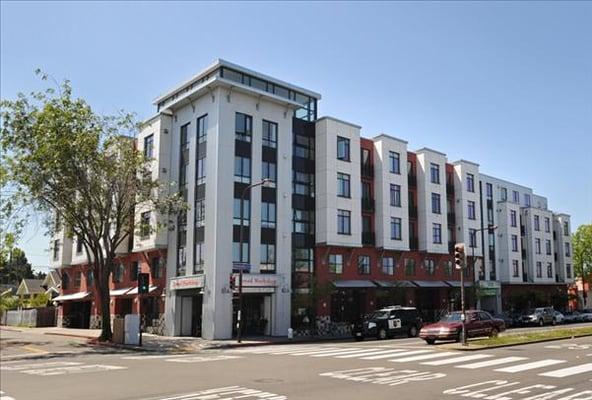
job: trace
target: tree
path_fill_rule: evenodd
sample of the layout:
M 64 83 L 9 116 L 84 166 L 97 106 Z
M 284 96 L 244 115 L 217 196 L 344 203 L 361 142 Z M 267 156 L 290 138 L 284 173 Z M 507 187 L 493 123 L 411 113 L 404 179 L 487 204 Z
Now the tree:
M 178 194 L 169 194 L 168 189 L 152 179 L 149 161 L 135 148 L 134 139 L 138 127 L 132 114 L 123 112 L 110 116 L 97 115 L 85 100 L 73 97 L 71 83 L 65 81 L 55 87 L 29 95 L 19 94 L 15 100 L 2 100 L 0 140 L 3 150 L 0 161 L 6 168 L 6 180 L 14 193 L 10 199 L 12 209 L 29 207 L 41 215 L 49 236 L 64 228 L 66 234 L 81 241 L 87 257 L 87 262 L 95 277 L 95 286 L 101 310 L 101 340 L 111 340 L 109 280 L 111 272 L 116 264 L 116 251 L 133 234 L 136 209 L 148 208 L 168 218 L 169 214 L 175 214 L 184 207 Z M 152 230 L 159 227 L 153 225 L 142 229 Z M 37 71 L 45 81 L 48 76 Z
M 18 284 L 23 279 L 31 279 L 36 277 L 31 265 L 28 261 L 24 252 L 18 248 L 14 247 L 5 252 L 0 253 L 0 284 Z
M 579 226 L 572 238 L 573 250 L 573 259 L 575 275 L 589 281 L 592 275 L 592 224 L 585 224 Z

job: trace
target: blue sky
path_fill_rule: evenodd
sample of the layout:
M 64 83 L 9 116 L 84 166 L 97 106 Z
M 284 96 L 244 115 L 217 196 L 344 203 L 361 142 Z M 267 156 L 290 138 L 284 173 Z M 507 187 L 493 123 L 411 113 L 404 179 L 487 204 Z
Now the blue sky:
M 592 220 L 592 2 L 522 2 L 280 3 L 101 2 L 95 3 L 1 2 L 1 97 L 10 98 L 20 91 L 27 92 L 42 87 L 33 72 L 38 66 L 58 79 L 71 79 L 77 95 L 85 97 L 99 113 L 111 113 L 123 108 L 145 118 L 155 111 L 151 102 L 160 93 L 189 77 L 219 57 L 321 93 L 320 114 L 333 116 L 362 125 L 364 137 L 383 132 L 408 140 L 411 150 L 426 146 L 445 152 L 451 161 L 462 158 L 480 163 L 482 172 L 532 187 L 535 192 L 548 197 L 550 209 L 571 213 L 574 227 Z M 47 241 L 39 224 L 33 221 L 21 244 L 34 266 L 48 265 Z

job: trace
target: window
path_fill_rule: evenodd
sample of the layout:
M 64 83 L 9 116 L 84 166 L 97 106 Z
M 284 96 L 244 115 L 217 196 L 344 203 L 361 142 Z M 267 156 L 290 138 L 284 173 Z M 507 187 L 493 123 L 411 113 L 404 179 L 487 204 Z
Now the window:
M 205 183 L 206 173 L 206 159 L 207 158 L 204 157 L 197 159 L 196 166 L 196 181 L 198 185 L 204 183 Z
M 176 276 L 182 276 L 186 274 L 186 257 L 187 235 L 187 228 L 186 224 L 179 226 L 177 236 L 177 255 Z
M 193 270 L 194 274 L 201 273 L 203 272 L 204 266 L 204 252 L 205 250 L 203 241 L 196 241 L 195 243 L 194 258 L 194 266 Z
M 506 201 L 507 199 L 507 188 L 503 187 L 502 186 L 500 193 L 501 202 L 502 201 Z
M 433 242 L 435 244 L 441 244 L 442 242 L 442 231 L 441 224 L 434 223 L 432 224 Z
M 350 161 L 350 140 L 346 138 L 339 136 L 337 136 L 337 159 L 339 160 L 346 161 Z
M 337 233 L 340 234 L 347 234 L 347 235 L 351 234 L 351 212 L 347 210 L 343 210 L 337 209 Z
M 519 203 L 520 198 L 519 193 L 518 191 L 512 191 L 512 196 L 513 202 L 518 203 Z
M 513 227 L 517 227 L 517 214 L 515 210 L 510 210 L 510 225 Z
M 425 259 L 424 262 L 424 267 L 427 274 L 428 275 L 434 275 L 435 273 L 435 261 L 431 259 Z
M 294 270 L 297 272 L 303 272 L 312 273 L 314 266 L 314 254 L 313 249 L 307 248 L 295 248 L 293 252 L 293 258 Z
M 309 234 L 314 233 L 314 212 L 307 210 L 293 209 L 293 232 L 298 233 Z
M 150 273 L 153 279 L 157 279 L 162 277 L 163 273 L 162 257 L 158 256 L 157 256 L 152 258 L 150 266 Z
M 551 245 L 551 241 L 550 240 L 546 240 L 546 253 L 547 255 L 551 255 L 552 253 Z
M 60 240 L 54 240 L 53 245 L 53 260 L 58 260 L 59 258 L 60 244 Z
M 547 217 L 545 217 L 545 231 L 546 233 L 550 233 L 550 219 Z
M 391 151 L 389 151 L 389 168 L 390 172 L 396 174 L 400 174 L 400 157 L 399 153 Z
M 547 278 L 553 278 L 553 264 L 550 262 L 548 262 L 547 265 Z
M 493 225 L 494 223 L 494 212 L 492 208 L 487 208 L 487 220 L 489 224 Z
M 468 219 L 473 220 L 477 219 L 476 218 L 475 206 L 475 202 L 473 201 L 468 201 Z
M 567 257 L 571 257 L 571 253 L 570 244 L 569 242 L 565 242 L 564 244 L 565 250 L 565 256 Z
M 439 214 L 441 213 L 440 194 L 434 193 L 432 193 L 431 196 L 432 209 L 432 213 Z
M 206 212 L 205 211 L 205 200 L 201 199 L 202 200 L 197 200 L 195 204 L 195 226 L 198 227 L 204 226 Z
M 401 218 L 395 217 L 391 217 L 391 239 L 394 240 L 402 240 L 402 233 Z
M 337 274 L 341 274 L 343 271 L 343 255 L 339 254 L 330 254 L 329 257 L 329 272 L 332 273 Z
M 383 257 L 382 260 L 382 270 L 383 274 L 388 275 L 394 275 L 394 258 L 392 257 Z
M 401 207 L 401 189 L 400 185 L 392 184 L 390 184 L 390 205 L 396 207 Z
M 83 241 L 81 237 L 79 236 L 77 236 L 76 241 L 76 254 L 81 254 L 83 251 Z
M 486 196 L 488 199 L 492 199 L 493 197 L 493 187 L 491 183 L 486 183 Z
M 133 281 L 137 281 L 138 277 L 139 269 L 139 263 L 136 261 L 135 261 L 131 263 L 130 268 L 130 280 Z
M 477 233 L 476 229 L 469 229 L 469 247 L 475 248 L 476 246 L 477 248 Z
M 363 255 L 358 257 L 358 273 L 362 275 L 366 275 L 370 274 L 370 257 L 365 255 Z
M 154 144 L 154 135 L 153 134 L 146 136 L 144 139 L 144 157 L 147 159 L 151 159 L 153 158 Z
M 275 263 L 275 244 L 261 244 L 260 249 L 260 268 L 262 272 L 272 272 L 276 270 Z
M 439 184 L 440 182 L 439 164 L 431 163 L 430 165 L 430 169 L 431 183 L 435 184 Z
M 92 269 L 88 269 L 86 273 L 86 282 L 87 290 L 94 286 L 94 273 Z
M 535 250 L 536 254 L 541 254 L 541 242 L 540 238 L 536 238 L 535 241 Z
M 511 239 L 512 249 L 513 252 L 518 252 L 518 239 L 517 235 L 511 235 Z
M 74 287 L 76 288 L 80 288 L 81 286 L 82 277 L 82 273 L 81 271 L 77 271 L 76 273 L 75 271 Z
M 444 270 L 445 276 L 449 276 L 448 277 L 452 276 L 453 268 L 453 262 L 451 261 L 445 261 L 444 264 Z
M 251 142 L 252 130 L 252 117 L 248 115 L 240 113 L 235 113 L 235 139 L 240 141 Z
M 466 177 L 467 191 L 469 192 L 473 192 L 475 191 L 474 186 L 474 175 L 469 173 L 467 173 Z
M 241 225 L 241 199 L 234 198 L 233 207 L 233 225 Z M 243 226 L 249 226 L 250 222 L 250 200 L 246 199 L 243 202 L 243 211 L 242 216 L 243 222 Z
M 69 275 L 68 273 L 64 271 L 62 274 L 61 281 L 61 286 L 63 290 L 65 290 L 69 289 L 69 284 L 70 280 Z
M 340 197 L 345 197 L 349 198 L 350 196 L 350 175 L 342 173 L 337 173 L 337 195 Z
M 362 148 L 361 151 L 361 165 L 364 167 L 370 167 L 371 165 L 370 155 L 370 151 L 367 149 Z
M 263 125 L 262 142 L 263 146 L 273 148 L 277 148 L 277 137 L 278 125 L 275 123 L 269 121 L 263 120 Z
M 114 267 L 114 268 L 112 272 L 113 274 L 112 279 L 114 283 L 117 283 L 122 282 L 124 274 L 125 268 L 124 264 L 119 264 Z
M 242 246 L 242 258 L 241 255 L 241 247 L 239 242 L 233 242 L 233 262 L 236 263 L 249 263 L 249 242 L 247 241 L 243 241 Z
M 151 213 L 152 212 L 149 211 L 141 213 L 140 222 L 140 237 L 142 240 L 147 239 L 150 235 L 150 227 Z
M 314 159 L 314 138 L 304 136 L 296 134 L 294 134 L 293 149 L 293 154 L 295 157 L 299 157 L 307 159 Z
M 197 124 L 196 122 L 197 130 L 198 143 L 201 143 L 206 142 L 207 138 L 208 121 L 208 117 L 207 114 L 206 114 L 197 119 Z
M 276 228 L 276 203 L 262 202 L 261 205 L 261 227 L 268 228 Z
M 512 263 L 513 277 L 519 277 L 519 261 L 517 260 L 512 260 Z
M 293 192 L 296 194 L 311 196 L 314 196 L 314 174 L 310 173 L 311 174 L 297 171 L 293 171 Z
M 568 236 L 570 235 L 569 224 L 566 220 L 564 223 L 563 221 L 563 226 L 564 236 Z
M 540 219 L 538 215 L 534 215 L 534 230 L 536 231 L 540 231 Z
M 414 276 L 416 273 L 416 268 L 415 259 L 411 258 L 407 258 L 405 261 L 405 274 L 408 276 Z
M 526 206 L 529 207 L 530 207 L 531 203 L 531 199 L 530 194 L 524 194 L 524 201 Z
M 536 277 L 538 278 L 542 278 L 542 264 L 539 260 L 539 262 L 536 262 Z
M 263 161 L 262 164 L 262 179 L 269 179 L 274 185 L 277 180 L 277 173 L 276 164 L 272 162 Z
M 572 273 L 571 264 L 566 264 L 566 276 L 569 280 L 570 279 L 572 278 Z
M 245 157 L 235 156 L 234 169 L 234 182 L 249 183 L 251 182 L 251 162 L 250 158 Z

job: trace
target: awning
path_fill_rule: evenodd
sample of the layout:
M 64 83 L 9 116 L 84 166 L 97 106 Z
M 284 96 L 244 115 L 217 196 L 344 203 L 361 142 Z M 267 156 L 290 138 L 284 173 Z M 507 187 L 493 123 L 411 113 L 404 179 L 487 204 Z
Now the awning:
M 127 293 L 125 294 L 129 295 L 137 295 L 138 293 L 138 287 L 136 287 L 132 289 Z M 157 289 L 158 289 L 158 286 L 154 286 L 150 285 L 149 288 L 148 293 L 151 293 Z
M 390 288 L 396 287 L 407 288 L 414 288 L 417 286 L 413 284 L 413 282 L 405 280 L 391 281 L 379 281 L 377 280 L 373 282 L 376 283 L 379 287 Z
M 433 288 L 450 287 L 443 281 L 432 281 L 421 280 L 417 280 L 412 282 L 419 287 L 428 288 Z
M 111 297 L 120 296 L 124 295 L 129 294 L 128 292 L 133 289 L 130 287 L 126 288 L 124 288 L 120 289 L 110 290 L 110 295 Z
M 334 281 L 332 282 L 335 287 L 340 288 L 376 288 L 376 284 L 371 281 L 367 280 L 340 280 L 338 281 Z
M 69 294 L 65 295 L 61 295 L 56 297 L 51 301 L 66 301 L 81 300 L 86 298 L 91 294 L 88 292 L 79 292 L 77 293 Z
M 461 286 L 460 281 L 445 281 L 449 286 L 454 287 L 460 288 Z M 472 283 L 470 282 L 464 282 L 464 286 L 467 287 L 473 286 L 472 285 Z

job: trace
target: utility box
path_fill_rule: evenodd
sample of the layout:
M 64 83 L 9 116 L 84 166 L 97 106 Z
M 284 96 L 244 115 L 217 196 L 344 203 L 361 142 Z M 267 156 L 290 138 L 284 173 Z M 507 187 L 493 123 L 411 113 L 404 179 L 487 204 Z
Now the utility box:
M 113 319 L 113 327 L 112 325 L 113 330 L 113 334 L 112 338 L 113 342 L 119 344 L 123 344 L 124 342 L 124 318 L 123 318 L 118 317 Z
M 124 331 L 125 340 L 125 344 L 134 345 L 139 345 L 140 331 L 140 319 L 138 314 L 129 314 L 125 316 Z

